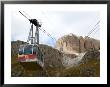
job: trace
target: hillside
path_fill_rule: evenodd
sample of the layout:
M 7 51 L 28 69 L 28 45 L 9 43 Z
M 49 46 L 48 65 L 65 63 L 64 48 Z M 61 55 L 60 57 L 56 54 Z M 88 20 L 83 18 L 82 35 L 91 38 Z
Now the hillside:
M 58 69 L 56 70 L 61 70 L 63 67 L 61 60 L 63 57 L 62 53 L 61 52 L 57 50 L 52 48 L 52 47 L 45 45 L 40 44 L 39 47 L 41 52 L 42 52 L 44 59 L 45 68 L 49 70 L 51 67 L 52 72 L 49 74 L 54 73 L 55 70 Z M 45 72 L 44 70 L 35 63 L 18 63 L 16 59 L 17 59 L 17 57 L 18 49 L 20 45 L 25 43 L 26 42 L 18 41 L 13 41 L 12 43 L 11 41 L 12 49 L 11 51 L 12 55 L 11 54 L 12 62 L 12 76 L 17 76 L 13 74 L 13 72 L 17 73 L 19 73 L 14 70 L 18 70 L 19 71 L 19 67 L 22 69 L 20 70 L 24 70 L 26 71 L 21 71 L 19 72 L 24 72 L 22 73 L 26 72 L 27 75 L 27 71 L 32 73 L 33 71 L 34 73 L 39 71 L 40 69 L 40 72 L 38 73 Z M 45 73 L 44 75 L 40 75 L 42 76 L 46 76 Z M 25 76 L 24 74 L 23 76 Z M 38 76 L 40 76 L 39 74 Z
M 79 56 L 78 56 L 75 54 L 70 54 L 66 53 L 68 54 L 63 53 L 60 51 L 49 46 L 41 44 L 39 46 L 40 50 L 42 53 L 45 60 L 44 64 L 46 69 L 43 69 L 35 63 L 20 63 L 16 61 L 19 45 L 26 43 L 22 41 L 12 41 L 11 44 L 12 49 L 11 52 L 12 53 L 11 56 L 12 61 L 11 62 L 11 67 L 12 67 L 11 71 L 11 75 L 14 77 L 18 76 L 23 77 L 30 77 L 28 76 L 37 77 L 47 77 L 49 76 L 54 77 L 58 76 L 60 77 L 64 76 L 63 77 L 67 76 L 71 77 L 75 77 L 80 76 L 78 77 L 85 76 L 100 76 L 100 64 L 99 51 L 98 53 L 93 51 L 93 53 L 97 54 L 97 56 L 92 54 L 91 55 L 91 51 L 86 52 L 85 56 L 84 56 L 80 59 L 81 61 L 77 61 L 74 63 L 78 65 L 74 66 L 73 62 L 75 61 L 73 60 L 78 60 Z M 72 62 L 71 63 L 67 61 L 69 58 L 69 61 L 74 61 Z M 89 55 L 89 58 L 87 58 L 87 55 Z M 86 60 L 88 59 L 88 61 L 84 61 Z M 81 62 L 82 60 L 84 62 Z M 68 64 L 68 65 L 66 64 L 67 62 Z M 69 67 L 69 68 L 66 67 L 70 66 Z

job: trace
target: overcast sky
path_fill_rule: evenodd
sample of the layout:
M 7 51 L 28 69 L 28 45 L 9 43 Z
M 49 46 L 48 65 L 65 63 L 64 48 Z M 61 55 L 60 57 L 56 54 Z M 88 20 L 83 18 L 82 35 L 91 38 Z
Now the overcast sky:
M 75 34 L 79 36 L 83 36 L 83 37 L 87 35 L 90 30 L 93 29 L 93 28 L 98 21 L 100 20 L 100 16 L 99 12 L 95 11 L 65 11 L 49 10 L 41 9 L 43 10 L 37 10 L 36 8 L 26 9 L 25 10 L 21 8 L 21 11 L 25 11 L 27 16 L 29 15 L 31 18 L 35 18 L 36 19 L 42 24 L 42 29 L 44 29 L 49 33 L 55 38 L 57 39 L 63 36 L 63 35 L 67 35 L 67 34 L 71 33 Z M 15 10 L 17 11 L 13 11 L 11 15 L 11 40 L 13 41 L 20 40 L 27 41 L 28 33 L 29 35 L 30 26 L 30 22 L 23 16 L 19 13 L 19 10 Z M 52 39 L 45 34 L 41 31 L 40 32 L 40 43 L 42 44 L 46 44 L 52 46 L 56 45 L 55 44 L 55 40 Z M 98 39 L 100 39 L 100 32 L 99 27 L 98 25 L 96 31 L 95 31 L 89 36 Z

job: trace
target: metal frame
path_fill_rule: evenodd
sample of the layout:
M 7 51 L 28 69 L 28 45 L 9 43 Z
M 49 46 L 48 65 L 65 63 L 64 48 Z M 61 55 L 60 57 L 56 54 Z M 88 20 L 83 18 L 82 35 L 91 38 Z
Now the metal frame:
M 1 30 L 0 28 L 1 32 L 0 36 L 1 34 L 0 42 L 1 40 L 0 47 L 1 48 L 0 51 L 1 51 L 0 56 L 0 60 L 1 62 L 0 67 L 1 71 L 0 74 L 1 86 L 7 87 L 5 86 L 10 87 L 8 86 L 13 87 L 15 86 L 16 87 L 17 85 L 13 85 L 4 84 L 4 4 L 107 4 L 108 8 L 107 9 L 107 20 L 108 18 L 107 23 L 107 29 L 108 27 L 107 31 L 110 27 L 109 28 L 110 24 L 110 4 L 109 0 L 97 0 L 99 1 L 93 0 L 94 1 L 90 0 L 85 0 L 87 1 L 81 0 L 67 0 L 55 1 L 53 0 L 49 1 L 51 0 L 37 1 L 28 0 L 26 1 L 16 0 L 10 1 L 2 0 L 1 2 L 0 0 L 1 10 L 0 8 L 1 12 L 1 17 L 0 15 L 1 19 L 1 24 L 0 22 L 1 26 Z M 107 32 L 107 38 L 109 36 L 109 32 Z M 30 86 L 31 87 L 31 85 L 25 85 L 27 87 L 28 86 L 29 87 Z M 23 85 L 18 85 L 18 86 L 22 87 L 20 86 L 25 86 Z M 35 86 L 37 85 L 32 85 Z M 38 84 L 37 86 L 39 86 Z

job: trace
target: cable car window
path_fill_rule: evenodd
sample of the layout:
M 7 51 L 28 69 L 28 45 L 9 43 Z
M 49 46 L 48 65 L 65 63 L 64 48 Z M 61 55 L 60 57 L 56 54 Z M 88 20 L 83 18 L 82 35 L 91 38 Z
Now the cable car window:
M 32 54 L 32 45 L 28 45 L 24 47 L 24 54 Z
M 23 49 L 19 49 L 19 55 L 22 55 L 23 53 Z

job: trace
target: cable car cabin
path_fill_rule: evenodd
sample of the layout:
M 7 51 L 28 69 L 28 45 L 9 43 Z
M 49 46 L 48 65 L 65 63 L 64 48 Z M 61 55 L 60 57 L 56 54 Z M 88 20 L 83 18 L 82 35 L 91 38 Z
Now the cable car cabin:
M 44 66 L 44 62 L 42 53 L 40 51 L 38 46 L 36 45 L 31 45 L 33 44 L 29 45 L 20 45 L 19 51 L 18 54 L 18 60 L 17 58 L 18 62 L 36 62 L 43 67 Z
M 20 45 L 19 51 L 18 54 L 18 61 L 21 62 L 32 62 L 37 61 L 38 54 L 37 53 L 38 49 L 36 45 Z

